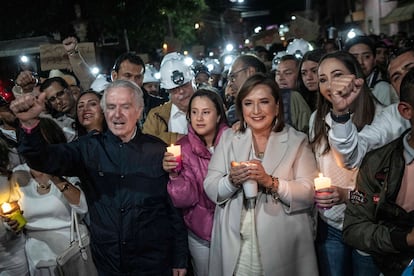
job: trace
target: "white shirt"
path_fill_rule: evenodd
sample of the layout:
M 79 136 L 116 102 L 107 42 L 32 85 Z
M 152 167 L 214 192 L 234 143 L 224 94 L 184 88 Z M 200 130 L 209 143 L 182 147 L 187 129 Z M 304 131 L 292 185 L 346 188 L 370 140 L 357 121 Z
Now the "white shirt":
M 31 275 L 33 275 L 36 265 L 42 261 L 51 261 L 51 265 L 55 262 L 57 255 L 61 253 L 68 248 L 70 237 L 71 215 L 71 207 L 79 214 L 84 214 L 88 211 L 85 195 L 81 190 L 80 202 L 79 206 L 70 204 L 56 186 L 51 184 L 49 192 L 45 194 L 39 194 L 37 191 L 37 181 L 32 177 L 26 186 L 20 186 L 20 190 L 23 194 L 18 203 L 24 211 L 24 216 L 27 220 L 26 229 L 26 242 L 25 246 L 28 264 Z M 23 171 L 30 172 L 30 168 L 25 164 L 15 167 L 14 171 Z M 78 179 L 75 177 L 70 177 L 66 180 L 72 183 L 76 183 Z M 81 227 L 82 235 L 87 232 L 85 227 Z
M 406 129 L 410 128 L 410 124 L 409 121 L 402 118 L 398 111 L 398 103 L 385 107 L 381 113 L 377 114 L 371 124 L 365 126 L 358 134 L 358 132 L 354 124 L 349 120 L 344 124 L 332 122 L 332 126 L 329 132 L 329 142 L 333 150 L 337 153 L 337 157 L 341 157 L 341 160 L 344 166 L 351 168 L 359 167 L 366 153 L 372 150 L 385 145 L 399 137 Z
M 324 154 L 323 152 L 327 144 L 323 143 L 315 150 L 315 156 L 319 171 L 325 176 L 330 178 L 332 182 L 332 185 L 346 189 L 351 190 L 355 189 L 356 177 L 358 170 L 348 170 L 337 165 L 334 154 L 332 150 Z M 333 205 L 330 209 L 318 209 L 319 214 L 321 219 L 325 221 L 329 225 L 341 231 L 343 228 L 344 214 L 346 206 L 345 203 Z M 312 140 L 314 137 L 314 123 L 316 114 L 315 110 L 311 116 L 309 123 L 310 129 L 309 135 Z M 330 128 L 333 121 L 329 113 L 325 120 L 326 125 Z
M 186 113 L 178 109 L 178 107 L 174 104 L 172 104 L 171 112 L 170 113 L 170 117 L 168 125 L 169 132 L 184 134 L 184 135 L 188 133 L 188 128 L 187 124 L 188 124 L 186 116 Z
M 373 89 L 372 88 L 372 92 L 379 102 L 380 101 L 383 105 L 387 106 L 394 103 L 398 103 L 399 102 L 399 98 L 392 86 L 387 82 L 385 81 L 381 81 L 377 83 L 376 83 Z

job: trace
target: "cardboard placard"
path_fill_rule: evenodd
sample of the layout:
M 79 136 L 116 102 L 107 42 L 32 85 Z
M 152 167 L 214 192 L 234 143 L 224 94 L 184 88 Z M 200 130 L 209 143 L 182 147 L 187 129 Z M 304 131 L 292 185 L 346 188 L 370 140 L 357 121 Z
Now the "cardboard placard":
M 44 44 L 40 46 L 40 58 L 41 70 L 44 71 L 55 69 L 66 69 L 71 70 L 69 58 L 62 44 Z M 78 50 L 88 65 L 95 65 L 96 61 L 94 43 L 90 42 L 84 43 L 78 43 Z

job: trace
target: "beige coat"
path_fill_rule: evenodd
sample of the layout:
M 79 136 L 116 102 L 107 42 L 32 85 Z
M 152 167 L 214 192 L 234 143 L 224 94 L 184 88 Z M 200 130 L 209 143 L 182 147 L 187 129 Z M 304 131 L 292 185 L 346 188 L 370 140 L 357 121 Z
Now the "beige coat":
M 295 130 L 287 125 L 283 131 L 278 133 L 272 132 L 269 138 L 262 164 L 267 173 L 279 178 L 279 187 L 280 201 L 273 202 L 272 196 L 259 192 L 255 212 L 259 251 L 265 275 L 318 275 L 313 236 L 313 224 L 310 210 L 313 205 L 313 180 L 317 174 L 316 163 L 312 152 L 308 144 L 306 135 Z M 245 133 L 235 133 L 230 129 L 224 133 L 212 157 L 204 184 L 205 190 L 210 199 L 217 203 L 215 214 L 210 253 L 209 275 L 220 276 L 230 276 L 234 273 L 240 250 L 240 226 L 243 196 L 242 190 L 234 187 L 230 184 L 228 176 L 231 161 L 243 161 L 248 160 L 253 136 L 248 128 Z M 220 185 L 226 189 L 233 189 L 229 196 L 219 201 L 218 194 Z
M 178 133 L 168 132 L 168 124 L 172 107 L 172 102 L 168 101 L 162 105 L 151 109 L 147 116 L 143 126 L 142 132 L 145 134 L 149 134 L 159 138 L 169 145 L 175 143 L 178 139 Z

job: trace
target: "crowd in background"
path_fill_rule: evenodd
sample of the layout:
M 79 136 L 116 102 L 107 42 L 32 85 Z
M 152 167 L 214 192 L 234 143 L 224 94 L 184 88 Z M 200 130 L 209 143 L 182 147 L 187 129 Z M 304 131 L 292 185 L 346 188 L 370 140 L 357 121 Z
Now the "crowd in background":
M 189 66 L 183 54 L 176 52 L 166 54 L 159 64 L 146 64 L 136 53 L 126 52 L 115 60 L 110 75 L 95 77 L 82 57 L 76 37 L 68 37 L 62 41 L 72 68 L 71 72 L 51 70 L 47 78 L 39 78 L 37 72 L 22 70 L 13 81 L 0 80 L 0 203 L 9 202 L 19 206 L 26 221 L 24 228 L 0 209 L 0 275 L 59 275 L 55 258 L 68 247 L 72 209 L 82 219 L 81 235 L 90 235 L 92 255 L 98 275 L 401 275 L 414 257 L 413 172 L 414 144 L 410 128 L 414 121 L 414 41 L 407 37 L 393 39 L 371 35 L 352 38 L 339 45 L 332 39 L 316 45 L 299 38 L 294 39 L 276 53 L 262 46 L 239 51 L 229 65 L 213 59 L 196 60 Z M 323 177 L 330 180 L 330 186 L 320 189 L 314 186 L 316 179 Z M 166 147 L 180 145 L 182 155 L 176 156 Z

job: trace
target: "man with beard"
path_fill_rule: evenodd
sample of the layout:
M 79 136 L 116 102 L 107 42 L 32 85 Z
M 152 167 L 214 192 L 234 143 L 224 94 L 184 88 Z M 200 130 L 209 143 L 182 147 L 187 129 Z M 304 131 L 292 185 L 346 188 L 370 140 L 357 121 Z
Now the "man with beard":
M 53 77 L 45 80 L 40 86 L 40 92 L 46 93 L 46 108 L 48 112 L 62 129 L 64 131 L 66 138 L 70 141 L 76 137 L 76 133 L 74 125 L 76 113 L 76 101 L 68 85 L 64 79 L 60 77 Z

